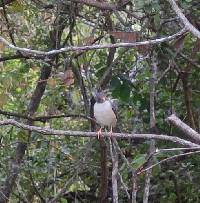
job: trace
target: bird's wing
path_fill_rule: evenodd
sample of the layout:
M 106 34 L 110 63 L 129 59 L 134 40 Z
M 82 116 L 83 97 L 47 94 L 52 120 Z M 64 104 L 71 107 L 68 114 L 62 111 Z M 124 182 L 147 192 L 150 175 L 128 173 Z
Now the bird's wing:
M 118 118 L 117 108 L 118 110 L 118 108 L 116 99 L 112 99 L 114 100 L 109 100 L 112 107 L 112 109 L 115 114 L 116 118 Z

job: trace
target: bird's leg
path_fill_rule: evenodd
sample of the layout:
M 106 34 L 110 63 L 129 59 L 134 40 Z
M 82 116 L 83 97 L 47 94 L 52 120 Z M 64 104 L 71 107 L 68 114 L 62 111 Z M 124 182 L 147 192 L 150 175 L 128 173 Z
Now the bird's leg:
M 97 132 L 97 137 L 99 140 L 102 135 L 102 130 L 101 132 L 102 127 L 100 127 L 100 128 Z
M 110 133 L 109 131 L 110 137 L 112 140 L 113 128 L 112 130 L 112 126 L 111 124 Z

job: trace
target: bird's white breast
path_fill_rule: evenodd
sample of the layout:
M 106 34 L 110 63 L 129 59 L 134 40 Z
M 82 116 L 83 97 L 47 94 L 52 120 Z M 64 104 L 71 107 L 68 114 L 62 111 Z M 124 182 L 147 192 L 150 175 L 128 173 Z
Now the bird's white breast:
M 110 101 L 106 100 L 108 101 L 106 101 L 102 103 L 95 103 L 94 108 L 94 116 L 96 119 L 96 120 L 100 125 L 105 126 L 110 126 L 108 127 L 113 126 L 113 128 L 116 124 L 117 120 L 116 121 L 116 116 L 112 109 L 112 105 L 111 105 Z

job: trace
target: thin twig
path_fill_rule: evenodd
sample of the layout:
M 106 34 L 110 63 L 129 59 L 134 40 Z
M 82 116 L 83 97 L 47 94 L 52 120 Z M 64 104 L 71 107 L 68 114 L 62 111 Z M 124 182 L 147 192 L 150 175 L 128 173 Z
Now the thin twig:
M 134 169 L 129 162 L 123 153 L 116 139 L 113 140 L 113 141 L 115 145 L 115 146 L 117 149 L 122 159 L 129 169 L 130 171 L 131 169 L 132 173 L 135 173 L 135 170 Z
M 165 76 L 170 70 L 171 68 L 171 63 L 169 63 L 168 67 L 164 70 L 160 77 L 157 79 L 156 84 L 158 84 Z
M 54 203 L 58 201 L 67 190 L 70 184 L 71 185 L 75 180 L 74 179 L 75 175 L 73 176 L 68 180 L 66 182 L 63 187 L 59 192 L 57 195 L 56 193 L 56 195 L 53 199 L 48 202 L 50 203 Z
M 128 187 L 126 186 L 120 173 L 118 172 L 119 179 L 123 187 L 123 189 L 124 189 L 127 196 L 128 200 L 130 200 L 130 195 L 128 191 Z
M 194 150 L 200 150 L 200 147 L 188 148 L 189 147 L 182 148 L 184 147 L 180 148 L 176 148 L 162 149 L 156 149 L 156 154 L 158 153 L 167 152 L 174 151 L 178 151 L 191 150 L 189 151 Z
M 37 121 L 46 122 L 48 120 L 58 118 L 83 118 L 91 121 L 91 120 L 95 122 L 96 122 L 96 121 L 88 116 L 80 114 L 81 115 L 77 114 L 66 114 L 54 115 L 40 116 L 34 117 L 26 116 L 26 115 L 14 112 L 12 112 L 4 111 L 0 109 L 0 114 L 7 116 L 11 116 L 13 117 L 26 119 L 32 121 Z
M 189 152 L 176 155 L 172 156 L 162 160 L 157 163 L 152 165 L 147 168 L 141 170 L 137 173 L 138 175 L 153 168 L 158 165 L 165 162 L 169 161 L 173 159 L 177 159 L 176 158 L 184 156 L 189 155 L 200 153 L 200 151 L 191 151 L 193 152 Z
M 194 66 L 200 69 L 200 65 L 192 59 L 189 57 L 188 57 L 182 53 L 179 53 L 179 54 L 182 58 L 186 60 Z

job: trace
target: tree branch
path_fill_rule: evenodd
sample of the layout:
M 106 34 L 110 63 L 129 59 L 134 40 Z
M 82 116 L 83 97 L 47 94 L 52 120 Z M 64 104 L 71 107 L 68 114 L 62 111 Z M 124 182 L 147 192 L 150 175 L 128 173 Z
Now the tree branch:
M 184 133 L 184 134 L 188 136 L 194 140 L 198 143 L 200 143 L 200 134 L 198 133 L 186 124 L 179 119 L 176 115 L 173 114 L 166 119 L 169 122 Z
M 6 120 L 0 121 L 0 126 L 10 125 L 27 130 L 39 133 L 46 135 L 61 135 L 66 136 L 85 137 L 97 137 L 97 136 L 96 132 L 89 132 L 77 131 L 73 131 L 67 130 L 69 131 L 50 129 L 52 128 L 46 128 L 34 126 L 27 125 L 16 121 L 12 119 L 8 119 Z M 129 139 L 127 138 L 136 139 L 155 139 L 169 141 L 174 142 L 174 143 L 189 147 L 199 147 L 200 145 L 196 144 L 186 140 L 176 137 L 169 136 L 165 135 L 149 134 L 138 134 L 118 133 L 113 133 L 113 137 L 120 138 L 124 138 Z M 108 137 L 111 135 L 108 133 L 102 133 L 103 136 Z
M 95 119 L 92 118 L 86 115 L 80 114 L 63 114 L 53 115 L 41 116 L 37 116 L 35 117 L 29 116 L 22 114 L 14 112 L 4 111 L 0 109 L 0 113 L 1 115 L 10 116 L 18 118 L 26 119 L 30 121 L 35 121 L 46 122 L 48 120 L 56 118 L 81 118 L 86 119 L 90 121 L 96 122 Z
M 105 140 L 104 139 L 100 139 L 99 143 L 100 145 L 100 159 L 101 173 L 99 187 L 99 202 L 102 203 L 107 203 L 108 201 L 108 190 L 109 172 L 109 168 L 107 164 L 108 162 L 108 148 Z
M 23 52 L 34 55 L 35 57 L 38 55 L 44 55 L 46 56 L 55 55 L 66 52 L 75 51 L 93 50 L 96 49 L 114 48 L 125 47 L 131 47 L 142 46 L 152 44 L 158 44 L 163 42 L 170 41 L 182 35 L 186 32 L 186 29 L 184 27 L 183 29 L 179 31 L 179 32 L 169 36 L 160 38 L 158 39 L 154 39 L 145 41 L 129 43 L 118 43 L 114 44 L 96 45 L 78 46 L 71 46 L 59 49 L 55 49 L 47 52 L 43 51 L 29 49 L 27 48 L 23 48 L 15 46 L 7 41 L 7 40 L 0 36 L 0 42 L 1 42 L 8 46 L 9 48 Z
M 157 67 L 157 56 L 155 52 L 153 52 L 152 58 L 151 71 L 151 75 L 149 83 L 150 97 L 150 129 L 153 133 L 155 131 L 156 125 L 155 105 L 156 90 L 157 72 L 158 68 Z M 151 184 L 150 183 L 151 178 L 152 174 L 152 170 L 148 170 L 145 175 L 145 184 L 143 198 L 143 203 L 148 203 L 149 199 L 150 189 Z M 151 155 L 155 150 L 155 140 L 151 140 L 151 142 L 149 148 L 149 154 Z M 151 157 L 148 161 L 147 159 L 147 164 L 148 166 L 152 165 L 153 161 L 153 157 Z
M 110 151 L 112 162 L 112 198 L 113 196 L 112 202 L 114 203 L 118 203 L 118 182 L 117 177 L 119 176 L 117 176 L 119 171 L 118 166 L 119 165 L 118 160 L 118 154 L 116 150 L 115 144 L 113 143 L 112 142 L 110 138 L 109 139 L 110 147 Z
M 55 197 L 49 201 L 49 203 L 53 203 L 57 202 L 68 189 L 69 185 L 71 185 L 74 181 L 75 175 L 73 176 L 68 180 L 66 182 L 63 187 Z
M 178 16 L 181 21 L 188 30 L 195 36 L 200 39 L 200 31 L 193 26 L 188 20 L 182 12 L 180 8 L 179 8 L 174 0 L 168 0 L 172 8 Z
M 198 151 L 196 151 L 188 152 L 172 156 L 162 160 L 146 168 L 141 170 L 137 173 L 138 175 L 153 168 L 154 167 L 161 164 L 162 163 L 170 161 L 179 157 L 185 156 L 189 155 L 196 154 L 200 153 L 199 149 Z
M 120 181 L 123 188 L 124 189 L 128 199 L 130 201 L 131 198 L 129 192 L 128 193 L 128 188 L 124 182 L 122 177 L 120 173 L 118 172 L 119 181 Z
M 6 0 L 1 0 L 2 4 L 4 17 L 6 22 L 7 30 L 8 28 L 8 33 L 13 44 L 16 46 L 16 44 L 14 40 L 13 33 L 14 32 L 10 29 L 10 25 L 7 15 L 7 13 L 4 1 Z

